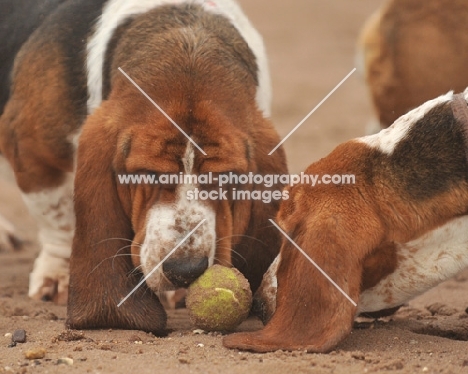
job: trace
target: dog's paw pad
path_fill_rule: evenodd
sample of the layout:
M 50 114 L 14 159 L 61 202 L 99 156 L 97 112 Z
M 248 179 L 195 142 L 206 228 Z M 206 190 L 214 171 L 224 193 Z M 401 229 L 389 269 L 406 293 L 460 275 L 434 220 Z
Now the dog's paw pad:
M 37 287 L 33 290 L 31 290 L 29 296 L 34 299 L 43 301 L 47 302 L 51 301 L 57 304 L 64 305 L 67 303 L 68 295 L 68 276 L 61 276 L 54 279 L 50 278 L 44 278 L 42 284 Z
M 49 301 L 62 305 L 67 303 L 68 296 L 69 274 L 69 261 L 66 259 L 52 257 L 41 254 L 36 260 L 33 272 L 30 274 L 29 295 L 32 298 L 36 300 Z

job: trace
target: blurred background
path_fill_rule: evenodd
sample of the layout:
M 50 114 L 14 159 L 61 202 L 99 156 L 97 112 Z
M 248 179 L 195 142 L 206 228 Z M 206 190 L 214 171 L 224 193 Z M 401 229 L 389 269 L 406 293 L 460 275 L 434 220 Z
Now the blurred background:
M 294 0 L 290 1 L 278 0 L 240 0 L 242 7 L 253 23 L 263 36 L 269 57 L 273 88 L 273 104 L 272 119 L 281 137 L 286 136 L 355 66 L 356 40 L 365 21 L 384 2 L 380 0 L 361 0 L 357 1 L 339 0 Z M 291 173 L 303 171 L 310 163 L 326 155 L 339 143 L 363 135 L 372 116 L 369 94 L 359 73 L 355 72 L 284 144 Z

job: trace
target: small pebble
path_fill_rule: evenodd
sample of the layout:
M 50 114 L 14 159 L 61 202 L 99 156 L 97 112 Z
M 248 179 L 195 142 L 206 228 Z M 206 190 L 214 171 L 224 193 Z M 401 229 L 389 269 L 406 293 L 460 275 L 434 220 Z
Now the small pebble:
M 203 348 L 204 346 L 204 344 L 203 343 L 199 343 L 198 345 L 197 343 L 197 347 Z
M 12 333 L 5 333 L 5 335 L 3 335 L 7 338 L 11 338 L 12 337 Z
M 22 329 L 18 329 L 16 330 L 15 330 L 12 336 L 12 342 L 15 343 L 25 343 L 26 341 L 26 331 Z
M 66 357 L 62 358 L 61 358 L 57 360 L 57 364 L 64 364 L 69 366 L 73 366 L 73 359 Z
M 204 330 L 200 329 L 195 329 L 193 332 L 193 334 L 198 335 L 205 334 L 206 332 Z
M 38 348 L 34 348 L 29 350 L 25 352 L 25 357 L 30 360 L 39 359 L 41 359 L 45 357 L 46 351 L 44 348 L 40 347 Z
M 425 367 L 421 370 L 424 372 L 428 372 L 429 370 L 429 368 L 427 367 Z

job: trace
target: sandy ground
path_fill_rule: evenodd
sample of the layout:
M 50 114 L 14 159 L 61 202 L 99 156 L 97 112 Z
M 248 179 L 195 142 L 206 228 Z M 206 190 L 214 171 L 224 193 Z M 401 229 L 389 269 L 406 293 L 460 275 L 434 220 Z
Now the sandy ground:
M 0 169 L 0 212 L 12 220 L 29 243 L 23 251 L 14 253 L 0 253 L 0 372 L 35 373 L 55 373 L 67 371 L 81 373 L 151 373 L 155 372 L 186 373 L 337 373 L 393 372 L 404 373 L 468 373 L 468 314 L 464 311 L 468 305 L 468 273 L 460 275 L 413 301 L 394 316 L 383 320 L 360 320 L 350 337 L 329 354 L 308 354 L 301 352 L 278 352 L 266 354 L 253 354 L 227 350 L 222 345 L 222 337 L 218 334 L 195 335 L 184 310 L 170 312 L 169 327 L 174 331 L 166 338 L 160 338 L 138 331 L 85 331 L 80 334 L 64 334 L 65 308 L 48 303 L 34 302 L 27 298 L 28 275 L 38 248 L 35 237 L 35 224 L 29 217 L 5 164 Z M 264 36 L 270 58 L 274 89 L 273 119 L 281 135 L 286 135 L 354 66 L 355 41 L 364 20 L 381 4 L 382 0 L 290 0 L 242 0 L 245 11 Z M 363 134 L 372 113 L 365 87 L 358 74 L 354 74 L 285 144 L 291 172 L 299 172 L 312 162 L 325 155 L 341 142 Z M 25 328 L 28 342 L 9 348 L 10 338 L 3 335 Z M 45 359 L 25 360 L 25 351 L 43 347 L 46 351 Z M 238 328 L 244 330 L 261 328 L 257 320 L 249 320 Z M 60 358 L 73 358 L 73 364 L 58 363 Z

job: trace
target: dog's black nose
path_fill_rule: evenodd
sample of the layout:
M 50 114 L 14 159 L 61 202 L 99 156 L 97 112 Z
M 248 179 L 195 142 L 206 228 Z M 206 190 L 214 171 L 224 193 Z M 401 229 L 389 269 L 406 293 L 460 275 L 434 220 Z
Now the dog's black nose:
M 192 258 L 170 259 L 166 260 L 163 265 L 163 271 L 168 280 L 177 287 L 187 287 L 195 280 L 204 273 L 204 272 L 208 267 L 208 260 L 207 256 L 202 258 Z

